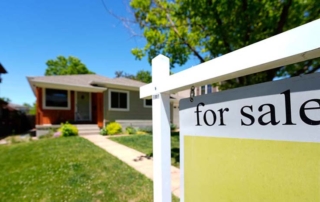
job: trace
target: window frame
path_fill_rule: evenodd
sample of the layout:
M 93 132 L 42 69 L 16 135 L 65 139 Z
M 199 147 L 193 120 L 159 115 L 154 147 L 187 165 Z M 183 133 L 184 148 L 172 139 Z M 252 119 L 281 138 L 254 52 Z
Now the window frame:
M 71 95 L 70 90 L 61 89 L 49 88 L 43 88 L 42 91 L 42 105 L 43 109 L 54 110 L 70 110 L 71 108 Z M 62 90 L 67 91 L 67 95 L 68 105 L 67 107 L 61 107 L 47 106 L 46 103 L 46 91 L 47 89 L 58 90 Z
M 143 99 L 143 103 L 145 108 L 152 108 L 152 105 L 147 105 L 146 102 L 147 100 L 151 100 L 152 102 L 152 99 Z
M 108 94 L 108 107 L 110 111 L 130 111 L 130 92 L 128 91 L 121 90 L 109 89 Z M 111 105 L 111 94 L 112 92 L 121 93 L 126 93 L 127 95 L 127 107 L 126 109 L 122 108 L 112 108 Z

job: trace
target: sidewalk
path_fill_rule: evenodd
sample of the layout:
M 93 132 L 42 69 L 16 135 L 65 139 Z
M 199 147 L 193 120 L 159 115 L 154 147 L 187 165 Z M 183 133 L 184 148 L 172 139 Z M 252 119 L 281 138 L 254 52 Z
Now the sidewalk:
M 101 135 L 82 135 L 82 137 L 90 141 L 108 152 L 127 164 L 133 168 L 146 176 L 153 181 L 153 161 L 145 158 L 138 158 L 145 155 L 145 154 L 115 142 Z M 171 190 L 175 196 L 180 197 L 180 171 L 178 168 L 171 166 Z

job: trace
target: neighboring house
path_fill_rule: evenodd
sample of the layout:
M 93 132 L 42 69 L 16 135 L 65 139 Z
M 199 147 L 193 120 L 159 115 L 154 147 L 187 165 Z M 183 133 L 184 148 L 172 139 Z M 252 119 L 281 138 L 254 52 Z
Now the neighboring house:
M 131 125 L 137 127 L 151 125 L 152 115 L 152 100 L 144 100 L 139 98 L 139 88 L 146 84 L 138 81 L 125 78 L 109 78 L 97 75 L 67 75 L 65 76 L 52 76 L 30 77 L 27 78 L 37 99 L 36 104 L 37 108 L 36 113 L 36 125 L 40 126 L 47 125 L 56 125 L 67 121 L 71 123 L 82 124 L 97 124 L 100 128 L 104 126 L 106 122 L 115 121 L 119 122 L 124 127 Z M 178 103 L 178 99 L 172 96 L 171 101 L 171 110 L 173 108 L 174 103 Z M 180 123 L 172 118 L 176 117 L 172 115 L 171 123 Z
M 212 84 L 209 84 L 205 85 L 198 87 L 195 88 L 195 96 L 204 95 L 204 94 L 208 94 L 212 93 L 217 92 L 219 91 L 218 87 L 213 87 Z

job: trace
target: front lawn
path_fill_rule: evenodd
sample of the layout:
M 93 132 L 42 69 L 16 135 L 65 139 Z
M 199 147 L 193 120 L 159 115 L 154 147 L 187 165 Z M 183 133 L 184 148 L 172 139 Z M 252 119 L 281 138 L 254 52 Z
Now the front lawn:
M 147 178 L 113 156 L 83 138 L 77 137 L 47 139 L 38 141 L 11 145 L 0 145 L 0 166 L 1 170 L 0 181 L 0 201 L 106 201 L 110 202 L 115 201 L 153 201 L 153 194 L 152 181 Z M 178 201 L 175 197 L 173 201 Z
M 148 154 L 152 153 L 153 144 L 152 143 L 152 135 L 129 135 L 131 136 L 114 137 L 110 138 L 110 139 L 119 143 L 127 146 L 134 149 L 146 154 Z M 172 132 L 171 135 L 171 147 L 172 165 L 179 167 L 179 146 L 180 148 L 179 141 L 179 132 Z

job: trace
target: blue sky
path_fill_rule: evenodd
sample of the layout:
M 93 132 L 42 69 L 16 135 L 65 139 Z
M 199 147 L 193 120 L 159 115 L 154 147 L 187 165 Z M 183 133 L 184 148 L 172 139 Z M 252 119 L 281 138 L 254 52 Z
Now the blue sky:
M 146 59 L 139 61 L 130 53 L 131 49 L 137 47 L 143 47 L 146 41 L 140 37 L 132 37 L 131 33 L 123 25 L 119 20 L 108 14 L 102 4 L 101 0 L 56 0 L 52 1 L 30 0 L 10 0 L 6 1 L 0 1 L 0 61 L 9 73 L 2 75 L 3 81 L 0 85 L 0 97 L 8 97 L 15 103 L 19 104 L 26 103 L 33 103 L 35 98 L 27 81 L 26 76 L 43 76 L 46 68 L 45 62 L 50 59 L 55 59 L 58 55 L 78 57 L 90 70 L 107 77 L 114 77 L 114 71 L 121 70 L 134 74 L 139 70 L 151 70 L 151 66 Z M 121 16 L 130 16 L 127 10 L 127 7 L 122 0 L 113 1 L 111 0 L 104 0 L 109 9 Z M 175 67 L 172 72 L 177 72 L 182 70 L 189 66 L 196 65 L 197 61 L 192 60 L 184 67 Z

